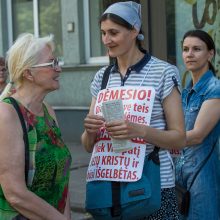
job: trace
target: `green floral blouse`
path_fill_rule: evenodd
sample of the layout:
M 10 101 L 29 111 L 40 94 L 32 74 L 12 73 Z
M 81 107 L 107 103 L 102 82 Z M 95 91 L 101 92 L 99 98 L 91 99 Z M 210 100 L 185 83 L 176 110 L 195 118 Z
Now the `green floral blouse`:
M 35 115 L 19 103 L 18 103 L 26 123 L 28 132 L 29 146 L 29 161 L 28 184 L 28 189 L 49 203 L 62 213 L 64 212 L 68 191 L 68 186 L 70 171 L 71 160 L 71 155 L 68 149 L 62 140 L 61 133 L 54 120 L 50 115 L 45 105 L 44 106 L 44 116 L 40 117 Z M 14 210 L 6 200 L 1 187 L 0 188 L 0 220 L 25 219 Z M 10 100 L 6 98 L 3 102 L 10 103 Z

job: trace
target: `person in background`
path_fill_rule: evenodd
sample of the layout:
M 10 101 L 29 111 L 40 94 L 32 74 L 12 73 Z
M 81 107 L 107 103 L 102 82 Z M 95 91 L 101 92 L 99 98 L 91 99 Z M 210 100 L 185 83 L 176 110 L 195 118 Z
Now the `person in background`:
M 203 166 L 190 189 L 190 204 L 189 213 L 187 219 L 191 220 L 220 219 L 220 205 L 219 201 L 220 197 L 220 167 L 217 148 L 217 141 L 219 137 L 220 125 L 220 84 L 215 75 L 215 70 L 211 62 L 214 57 L 216 52 L 215 45 L 209 34 L 202 30 L 190 30 L 183 35 L 182 46 L 182 56 L 186 69 L 191 72 L 191 76 L 192 78 L 187 87 L 183 90 L 182 97 L 182 101 L 185 119 L 186 133 L 186 147 L 181 151 L 181 156 L 176 159 L 176 179 L 179 184 L 188 189 L 196 172 L 197 172 L 205 159 L 211 152 L 211 155 Z
M 179 219 L 175 190 L 175 181 L 172 160 L 169 153 L 169 149 L 174 148 L 179 149 L 185 145 L 185 134 L 184 121 L 181 104 L 181 98 L 179 88 L 180 82 L 179 77 L 179 73 L 176 67 L 149 54 L 142 46 L 142 41 L 144 38 L 141 28 L 141 5 L 131 1 L 126 2 L 119 2 L 109 6 L 101 17 L 100 21 L 102 36 L 102 41 L 108 50 L 109 57 L 114 60 L 112 68 L 110 70 L 110 74 L 107 86 L 108 89 L 119 87 L 124 90 L 129 89 L 131 85 L 133 89 L 149 87 L 153 87 L 156 91 L 150 123 L 148 126 L 142 122 L 133 122 L 128 119 L 106 123 L 102 116 L 95 114 L 95 107 L 98 101 L 97 97 L 101 89 L 101 84 L 104 73 L 107 67 L 103 67 L 96 73 L 91 85 L 91 91 L 92 97 L 90 110 L 84 121 L 85 130 L 81 136 L 82 143 L 88 152 L 97 151 L 96 147 L 100 141 L 101 137 L 106 135 L 106 130 L 110 137 L 119 140 L 129 140 L 139 138 L 147 142 L 146 154 L 149 154 L 156 146 L 160 147 L 159 156 L 160 156 L 161 188 L 162 200 L 160 209 L 145 219 L 161 219 L 165 220 L 170 219 Z M 131 98 L 130 103 L 131 106 L 136 105 Z
M 1 94 L 7 84 L 7 79 L 8 75 L 5 61 L 4 57 L 0 57 L 0 94 Z
M 53 55 L 54 47 L 53 36 L 38 38 L 28 33 L 24 33 L 18 37 L 7 53 L 7 62 L 9 73 L 9 82 L 5 89 L 0 97 L 0 181 L 0 219 L 9 220 L 21 219 L 70 220 L 69 190 L 68 189 L 71 159 L 71 155 L 67 147 L 63 142 L 54 111 L 44 100 L 45 96 L 49 93 L 59 88 L 59 77 L 61 72 L 61 68 L 58 59 Z M 13 83 L 17 90 L 12 96 L 17 102 L 25 120 L 27 128 L 29 145 L 29 163 L 28 180 L 25 182 L 25 147 L 23 139 L 23 132 L 19 118 L 8 97 Z

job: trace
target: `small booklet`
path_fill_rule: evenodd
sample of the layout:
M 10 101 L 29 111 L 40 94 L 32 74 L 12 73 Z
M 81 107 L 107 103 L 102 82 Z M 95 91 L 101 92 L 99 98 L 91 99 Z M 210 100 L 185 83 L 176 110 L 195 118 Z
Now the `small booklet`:
M 124 114 L 123 103 L 121 99 L 116 99 L 118 100 L 114 100 L 103 102 L 102 107 L 102 111 L 104 119 L 105 117 L 106 122 L 112 122 L 112 121 L 124 119 Z M 113 151 L 116 152 L 123 152 L 132 149 L 130 144 L 128 140 L 119 140 L 111 138 L 112 142 Z

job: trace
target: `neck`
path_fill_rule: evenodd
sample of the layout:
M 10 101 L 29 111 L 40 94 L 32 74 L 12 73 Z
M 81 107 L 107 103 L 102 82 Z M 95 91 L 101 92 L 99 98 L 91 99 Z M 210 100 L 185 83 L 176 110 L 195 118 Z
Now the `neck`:
M 43 104 L 44 96 L 38 94 L 33 92 L 33 93 L 29 91 L 29 93 L 28 93 L 23 89 L 18 89 L 14 95 L 12 96 L 16 99 L 31 112 L 36 115 L 38 116 L 42 116 L 44 115 Z
M 137 48 L 134 49 L 136 50 L 133 50 L 123 56 L 117 58 L 118 66 L 119 69 L 121 74 L 124 75 L 126 74 L 128 68 L 133 65 L 140 61 L 144 56 L 144 54 Z
M 199 71 L 195 72 L 197 71 L 192 72 L 192 81 L 194 86 L 200 79 L 209 69 L 207 68 L 205 69 L 202 70 L 204 71 Z

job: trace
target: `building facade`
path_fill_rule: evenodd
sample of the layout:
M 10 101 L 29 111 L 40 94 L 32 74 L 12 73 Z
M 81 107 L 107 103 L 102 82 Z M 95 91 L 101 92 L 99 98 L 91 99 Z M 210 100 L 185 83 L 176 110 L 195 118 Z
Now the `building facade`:
M 0 0 L 0 24 L 1 28 L 0 39 L 0 54 L 5 56 L 7 50 L 20 33 L 26 32 L 30 32 L 38 36 L 44 36 L 50 34 L 55 35 L 56 49 L 56 55 L 64 61 L 63 71 L 60 78 L 61 87 L 59 91 L 54 92 L 48 95 L 47 100 L 55 109 L 58 117 L 59 123 L 66 141 L 80 141 L 80 135 L 83 130 L 83 120 L 88 112 L 91 98 L 89 87 L 96 71 L 101 67 L 109 63 L 106 51 L 101 42 L 101 35 L 98 21 L 101 14 L 109 4 L 118 1 L 112 0 L 7 0 Z M 217 54 L 214 63 L 219 72 L 220 58 L 220 0 L 137 0 L 142 6 L 142 12 L 143 28 L 145 35 L 144 46 L 153 55 L 177 65 L 180 70 L 181 75 L 185 76 L 183 63 L 181 57 L 181 50 L 180 41 L 185 31 L 196 28 L 205 30 L 209 32 L 215 40 L 217 48 Z

